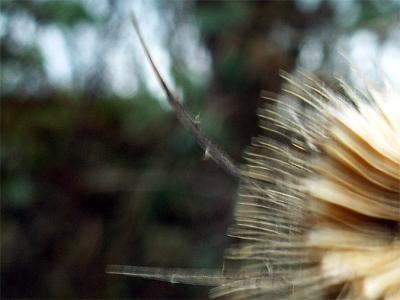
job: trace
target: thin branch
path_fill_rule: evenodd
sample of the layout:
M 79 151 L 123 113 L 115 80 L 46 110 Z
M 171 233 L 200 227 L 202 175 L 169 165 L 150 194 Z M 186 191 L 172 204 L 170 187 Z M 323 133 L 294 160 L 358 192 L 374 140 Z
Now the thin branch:
M 243 179 L 241 175 L 240 170 L 229 156 L 209 139 L 203 132 L 191 115 L 187 111 L 185 108 L 172 93 L 160 73 L 154 62 L 144 40 L 133 12 L 131 12 L 131 20 L 136 33 L 154 72 L 165 93 L 169 103 L 175 111 L 178 119 L 184 127 L 188 128 L 192 133 L 201 147 L 202 147 L 206 155 L 213 159 L 217 164 L 223 168 L 230 174 L 236 177 Z

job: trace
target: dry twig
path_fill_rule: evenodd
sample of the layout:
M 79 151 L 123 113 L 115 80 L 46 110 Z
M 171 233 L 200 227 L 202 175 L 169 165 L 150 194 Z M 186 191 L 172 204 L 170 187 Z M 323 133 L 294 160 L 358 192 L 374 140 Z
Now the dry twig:
M 132 11 L 131 15 L 131 19 L 133 26 L 147 57 L 156 76 L 165 93 L 169 103 L 173 108 L 177 115 L 177 117 L 183 126 L 189 129 L 196 139 L 199 144 L 205 152 L 206 156 L 210 157 L 215 162 L 230 174 L 243 180 L 240 170 L 229 156 L 209 139 L 201 129 L 193 117 L 189 114 L 185 108 L 177 99 L 173 94 L 167 85 L 160 73 L 154 62 L 143 38 L 135 16 Z

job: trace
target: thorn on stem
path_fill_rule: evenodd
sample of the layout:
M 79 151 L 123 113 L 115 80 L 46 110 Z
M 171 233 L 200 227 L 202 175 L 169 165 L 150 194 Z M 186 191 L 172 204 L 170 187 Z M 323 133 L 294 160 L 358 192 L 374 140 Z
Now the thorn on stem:
M 201 121 L 200 123 L 200 113 L 198 113 L 195 117 L 194 122 L 196 125 L 200 125 Z
M 212 158 L 212 155 L 211 155 L 209 147 L 207 147 L 204 153 L 204 157 L 203 158 L 204 160 L 208 160 L 208 159 Z

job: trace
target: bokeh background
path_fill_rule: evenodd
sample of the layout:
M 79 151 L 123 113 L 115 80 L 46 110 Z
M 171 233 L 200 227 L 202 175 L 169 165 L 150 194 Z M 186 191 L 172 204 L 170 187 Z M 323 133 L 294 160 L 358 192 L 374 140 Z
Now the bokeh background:
M 230 242 L 226 235 L 232 216 L 238 182 L 209 160 L 204 160 L 202 152 L 189 132 L 179 125 L 150 69 L 129 21 L 129 11 L 134 11 L 156 63 L 172 88 L 193 115 L 197 115 L 205 132 L 239 163 L 245 147 L 258 132 L 256 114 L 261 89 L 278 93 L 282 83 L 279 72 L 300 69 L 314 72 L 334 88 L 338 85 L 332 79 L 337 75 L 358 85 L 357 77 L 340 52 L 344 53 L 353 66 L 373 81 L 379 81 L 386 75 L 399 87 L 400 79 L 400 0 L 374 0 L 216 1 L 94 0 L 70 1 L 19 1 L 1 0 L 0 5 L 1 79 L 1 298 L 67 299 L 90 298 L 151 298 L 166 299 L 207 298 L 208 288 L 166 283 L 104 274 L 107 264 L 211 269 L 222 268 L 223 250 Z

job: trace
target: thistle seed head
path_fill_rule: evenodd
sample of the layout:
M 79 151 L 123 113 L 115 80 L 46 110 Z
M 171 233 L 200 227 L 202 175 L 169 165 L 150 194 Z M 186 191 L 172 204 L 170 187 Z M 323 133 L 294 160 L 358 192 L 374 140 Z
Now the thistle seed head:
M 262 134 L 253 140 L 245 155 L 247 162 L 241 172 L 249 179 L 241 184 L 235 215 L 235 223 L 229 234 L 238 238 L 237 244 L 228 250 L 225 264 L 227 272 L 235 274 L 234 279 L 228 280 L 212 290 L 211 297 L 225 296 L 238 299 L 400 299 L 400 94 L 389 86 L 379 89 L 369 87 L 362 93 L 341 82 L 343 94 L 335 93 L 310 75 L 300 74 L 295 76 L 283 74 L 287 81 L 282 94 L 276 97 L 265 95 L 266 102 L 259 112 Z

